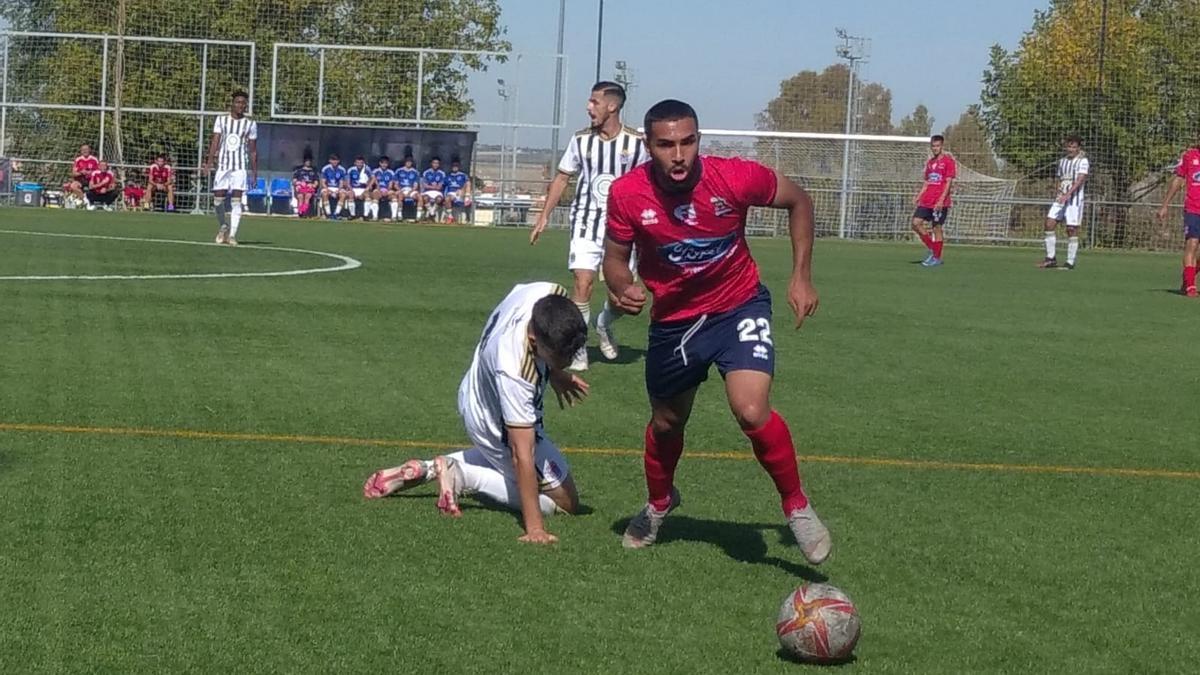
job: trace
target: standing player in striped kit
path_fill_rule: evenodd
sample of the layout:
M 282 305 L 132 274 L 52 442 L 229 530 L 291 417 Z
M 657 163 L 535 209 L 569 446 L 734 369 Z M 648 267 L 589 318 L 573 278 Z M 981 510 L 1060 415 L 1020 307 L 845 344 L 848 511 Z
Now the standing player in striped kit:
M 242 210 L 241 198 L 247 186 L 247 167 L 250 171 L 249 183 L 257 183 L 257 125 L 245 113 L 248 103 L 248 94 L 239 90 L 233 94 L 230 114 L 218 117 L 215 121 L 207 156 L 201 171 L 206 176 L 216 158 L 217 170 L 213 180 L 214 203 L 219 227 L 216 242 L 235 246 Z M 224 202 L 227 192 L 232 197 L 228 223 L 226 223 Z
M 1065 222 L 1068 238 L 1067 259 L 1065 269 L 1074 270 L 1079 244 L 1078 231 L 1082 218 L 1084 203 L 1084 188 L 1090 168 L 1088 159 L 1082 149 L 1082 142 L 1080 136 L 1070 135 L 1065 140 L 1065 156 L 1059 160 L 1057 171 L 1057 196 L 1048 213 L 1045 228 L 1046 257 L 1039 267 L 1046 269 L 1057 267 L 1056 252 L 1056 230 L 1058 222 Z
M 530 244 L 535 244 L 547 225 L 550 213 L 557 204 L 571 177 L 577 175 L 577 186 L 570 213 L 571 237 L 568 266 L 574 276 L 572 297 L 588 324 L 591 317 L 590 300 L 595 279 L 603 261 L 609 187 L 614 180 L 650 159 L 641 133 L 622 124 L 620 115 L 627 94 L 622 85 L 602 80 L 593 86 L 586 107 L 592 124 L 572 137 L 558 167 L 558 173 L 548 188 L 545 207 L 539 215 L 530 237 Z M 601 353 L 609 360 L 617 358 L 618 350 L 610 325 L 623 314 L 607 301 L 596 323 Z M 589 364 L 585 346 L 579 352 L 571 365 L 572 370 L 586 370 Z

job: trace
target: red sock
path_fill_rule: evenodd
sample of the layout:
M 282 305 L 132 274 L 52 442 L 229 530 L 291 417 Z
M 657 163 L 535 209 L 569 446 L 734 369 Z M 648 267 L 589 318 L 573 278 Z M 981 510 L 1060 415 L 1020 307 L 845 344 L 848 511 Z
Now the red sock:
M 933 241 L 931 248 L 933 254 L 935 258 L 941 259 L 943 250 L 944 240 Z
M 1185 289 L 1196 286 L 1197 266 L 1188 266 L 1183 268 L 1183 280 Z
M 751 441 L 756 458 L 771 477 L 781 497 L 783 510 L 785 515 L 807 506 L 808 500 L 802 489 L 794 446 L 790 432 L 786 423 L 776 411 L 772 411 L 771 417 L 765 425 L 758 429 L 744 432 Z
M 932 251 L 935 245 L 933 240 L 929 234 L 918 233 L 919 238 L 926 247 Z
M 649 504 L 658 511 L 664 511 L 670 507 L 674 473 L 683 450 L 684 435 L 656 437 L 648 424 L 645 435 L 644 469 L 649 498 Z

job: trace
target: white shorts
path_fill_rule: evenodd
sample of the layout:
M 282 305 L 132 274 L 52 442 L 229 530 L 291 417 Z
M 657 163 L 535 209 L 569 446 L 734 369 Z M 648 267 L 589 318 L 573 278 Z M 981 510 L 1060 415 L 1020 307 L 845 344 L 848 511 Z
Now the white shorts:
M 352 187 L 351 190 L 355 199 L 362 199 L 366 191 L 366 187 Z
M 247 188 L 247 175 L 245 170 L 218 170 L 215 175 L 213 181 L 213 191 L 245 191 Z
M 516 471 L 512 459 L 512 450 L 502 439 L 494 438 L 479 425 L 473 425 L 470 420 L 464 417 L 464 421 L 469 435 L 474 445 L 466 454 L 469 462 L 471 456 L 476 453 L 511 482 L 517 483 Z M 540 426 L 535 432 L 537 438 L 534 450 L 534 465 L 538 480 L 540 491 L 549 491 L 561 486 L 569 474 L 569 466 L 558 447 L 550 440 L 544 437 Z
M 454 191 L 445 193 L 445 200 L 452 203 L 456 201 L 461 201 L 463 197 L 462 198 L 462 193 Z
M 1060 222 L 1065 222 L 1068 227 L 1076 227 L 1080 226 L 1082 218 L 1082 205 L 1068 205 L 1055 202 L 1050 208 L 1046 218 Z
M 438 202 L 442 201 L 443 197 L 443 193 L 439 191 L 431 190 L 427 190 L 421 194 L 428 199 L 433 201 Z
M 400 187 L 395 191 L 405 199 L 412 199 L 416 195 L 417 191 L 414 187 Z
M 568 270 L 584 270 L 601 271 L 604 255 L 604 247 L 602 242 L 597 242 L 587 238 L 573 238 L 570 242 L 568 265 Z M 637 262 L 637 253 L 636 249 L 631 253 L 629 269 L 636 274 Z

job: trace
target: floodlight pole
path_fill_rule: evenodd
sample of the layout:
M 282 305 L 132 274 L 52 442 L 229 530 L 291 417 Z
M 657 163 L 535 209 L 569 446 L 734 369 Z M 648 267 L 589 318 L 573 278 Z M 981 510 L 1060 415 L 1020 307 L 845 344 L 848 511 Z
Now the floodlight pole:
M 560 137 L 560 129 L 562 122 L 563 56 L 566 0 L 560 0 L 558 19 L 557 46 L 555 59 L 556 63 L 555 84 L 553 103 L 553 128 L 551 134 L 551 157 L 550 161 L 551 173 L 558 160 L 558 156 Z
M 603 29 L 604 7 L 604 0 L 599 0 L 599 8 L 597 30 L 597 50 L 596 61 L 595 82 L 601 81 L 601 67 L 602 49 Z
M 838 28 L 835 33 L 843 41 L 835 50 L 838 57 L 848 61 L 849 66 L 845 126 L 844 132 L 847 137 L 844 143 L 844 147 L 839 215 L 839 238 L 845 238 L 847 221 L 851 142 L 849 136 L 852 132 L 855 97 L 855 78 L 858 64 L 866 58 L 865 38 L 850 35 L 843 29 Z

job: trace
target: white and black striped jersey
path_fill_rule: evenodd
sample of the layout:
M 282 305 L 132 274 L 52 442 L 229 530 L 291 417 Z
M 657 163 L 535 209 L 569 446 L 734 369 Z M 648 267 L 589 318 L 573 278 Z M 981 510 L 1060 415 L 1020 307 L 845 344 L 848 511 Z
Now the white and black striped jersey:
M 602 138 L 598 131 L 590 128 L 579 131 L 571 138 L 558 167 L 560 172 L 577 176 L 576 193 L 571 205 L 570 220 L 573 238 L 585 238 L 602 244 L 605 234 L 607 198 L 612 181 L 650 159 L 643 135 L 631 127 L 623 126 L 615 136 L 609 139 Z
M 1078 178 L 1089 173 L 1089 161 L 1084 153 L 1080 152 L 1075 158 L 1067 156 L 1061 158 L 1058 163 L 1057 175 L 1059 182 L 1059 194 L 1066 194 Z M 1081 186 L 1068 201 L 1067 205 L 1078 206 L 1083 204 L 1085 187 Z
M 248 170 L 249 166 L 247 149 L 249 141 L 257 139 L 257 124 L 247 116 L 235 119 L 232 115 L 226 114 L 216 118 L 212 133 L 221 135 L 218 149 L 219 155 L 216 170 L 221 171 Z

